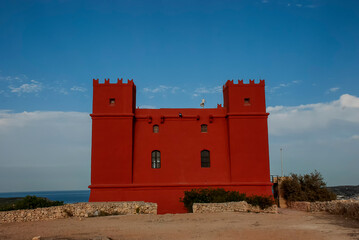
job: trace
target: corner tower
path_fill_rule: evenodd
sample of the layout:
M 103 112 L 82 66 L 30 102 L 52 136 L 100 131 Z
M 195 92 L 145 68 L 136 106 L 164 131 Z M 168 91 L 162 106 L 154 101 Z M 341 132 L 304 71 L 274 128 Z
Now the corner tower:
M 223 87 L 224 106 L 227 110 L 228 136 L 229 142 L 229 153 L 231 168 L 231 182 L 239 182 L 250 185 L 256 185 L 261 189 L 261 193 L 271 194 L 270 174 L 269 165 L 268 134 L 267 121 L 268 113 L 266 113 L 265 96 L 265 84 L 263 79 L 259 83 L 255 83 L 254 80 L 249 80 L 248 84 L 243 83 L 243 80 L 239 80 L 237 84 L 232 81 L 228 80 Z
M 90 116 L 92 117 L 92 141 L 91 182 L 90 189 L 97 188 L 102 185 L 115 184 L 132 184 L 133 140 L 133 130 L 134 114 L 136 103 L 136 87 L 131 79 L 127 83 L 123 83 L 119 78 L 116 83 L 110 83 L 109 79 L 105 79 L 105 83 L 99 83 L 99 80 L 93 79 L 93 112 Z M 90 201 L 96 201 L 101 193 L 91 190 Z

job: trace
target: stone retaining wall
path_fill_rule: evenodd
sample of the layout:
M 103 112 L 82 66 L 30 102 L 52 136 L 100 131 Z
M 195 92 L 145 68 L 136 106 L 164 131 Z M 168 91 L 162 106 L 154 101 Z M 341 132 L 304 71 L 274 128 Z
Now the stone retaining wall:
M 193 213 L 204 213 L 225 212 L 253 212 L 260 213 L 258 212 L 265 213 L 277 213 L 277 207 L 278 206 L 274 205 L 271 207 L 262 210 L 259 206 L 253 206 L 244 201 L 240 201 L 242 202 L 237 202 L 215 203 L 194 203 L 193 206 Z
M 317 202 L 293 202 L 288 204 L 289 207 L 293 209 L 310 212 L 318 212 L 323 211 L 328 212 L 332 214 L 342 215 L 353 218 L 359 220 L 359 201 L 357 200 L 333 200 L 335 201 Z
M 157 203 L 137 202 L 97 202 L 95 203 L 86 203 L 66 204 L 62 206 L 58 206 L 45 208 L 41 208 L 25 210 L 20 210 L 8 211 L 0 212 L 0 223 L 19 222 L 23 222 L 45 220 L 64 218 L 73 217 L 91 217 L 111 215 L 143 214 L 157 214 Z

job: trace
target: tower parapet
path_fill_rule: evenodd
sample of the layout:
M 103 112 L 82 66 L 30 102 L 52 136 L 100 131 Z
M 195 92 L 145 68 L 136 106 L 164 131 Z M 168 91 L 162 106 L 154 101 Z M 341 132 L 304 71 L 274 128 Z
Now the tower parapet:
M 132 79 L 128 79 L 127 83 L 124 83 L 122 78 L 118 79 L 116 83 L 110 83 L 110 79 L 108 78 L 102 83 L 99 82 L 99 79 L 93 79 L 93 114 L 134 114 L 136 103 L 136 87 Z
M 120 79 L 118 78 L 116 83 L 110 83 L 110 79 L 108 78 L 107 80 L 105 77 L 104 82 L 105 83 L 101 83 L 100 84 L 99 79 L 93 79 L 93 85 L 100 86 L 113 85 L 111 86 L 116 85 L 134 85 L 133 79 L 130 80 L 129 78 L 127 81 L 127 83 L 125 83 L 123 82 L 123 78 Z
M 223 87 L 224 107 L 227 107 L 227 112 L 232 114 L 235 113 L 251 113 L 249 112 L 265 113 L 266 110 L 265 105 L 265 91 L 264 93 L 265 81 L 263 80 L 259 80 L 259 83 L 256 83 L 254 79 L 249 79 L 249 83 L 244 83 L 243 79 L 237 81 L 239 82 L 235 84 L 233 80 L 228 80 Z
M 242 78 L 240 81 L 239 79 L 237 83 L 234 82 L 234 80 L 227 80 L 227 81 L 223 86 L 223 88 L 225 88 L 229 86 L 249 86 L 251 87 L 256 86 L 260 87 L 265 85 L 265 81 L 261 79 L 260 78 L 259 83 L 256 83 L 254 79 L 249 79 L 249 83 L 244 83 L 244 81 Z

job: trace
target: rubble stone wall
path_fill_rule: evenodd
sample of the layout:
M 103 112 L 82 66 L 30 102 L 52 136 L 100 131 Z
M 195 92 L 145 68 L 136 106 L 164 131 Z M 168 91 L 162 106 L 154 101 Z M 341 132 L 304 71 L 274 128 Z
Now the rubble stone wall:
M 359 200 L 333 200 L 335 201 L 317 202 L 293 202 L 287 205 L 291 208 L 298 210 L 310 212 L 318 212 L 323 211 L 328 212 L 332 214 L 342 215 L 353 218 L 359 220 Z
M 0 223 L 23 222 L 45 220 L 64 218 L 73 217 L 91 217 L 113 215 L 143 214 L 157 214 L 157 203 L 137 202 L 93 202 L 91 203 L 86 203 L 66 204 L 62 206 L 58 206 L 45 208 L 41 208 L 25 210 L 20 210 L 8 211 L 0 212 Z
M 193 213 L 204 213 L 225 212 L 253 212 L 260 213 L 258 212 L 267 213 L 277 213 L 277 207 L 278 206 L 274 205 L 271 207 L 262 210 L 259 206 L 253 206 L 244 201 L 240 201 L 242 202 L 237 202 L 215 203 L 194 203 L 193 206 Z

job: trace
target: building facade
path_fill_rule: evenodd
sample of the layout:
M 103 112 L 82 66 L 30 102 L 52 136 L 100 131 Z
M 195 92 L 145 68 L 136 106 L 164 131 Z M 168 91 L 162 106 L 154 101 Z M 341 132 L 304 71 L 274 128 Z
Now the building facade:
M 187 211 L 179 200 L 184 195 L 184 191 L 196 188 L 210 187 L 243 192 L 248 194 L 265 195 L 272 195 L 269 162 L 267 117 L 265 101 L 265 84 L 263 79 L 258 84 L 251 80 L 245 84 L 242 80 L 237 83 L 228 80 L 223 87 L 224 105 L 218 104 L 216 108 L 140 109 L 136 107 L 136 87 L 132 79 L 125 83 L 120 80 L 111 84 L 107 78 L 103 84 L 93 79 L 93 102 L 92 125 L 92 148 L 90 198 L 90 202 L 113 201 L 145 201 L 158 203 L 158 213 L 179 213 Z

